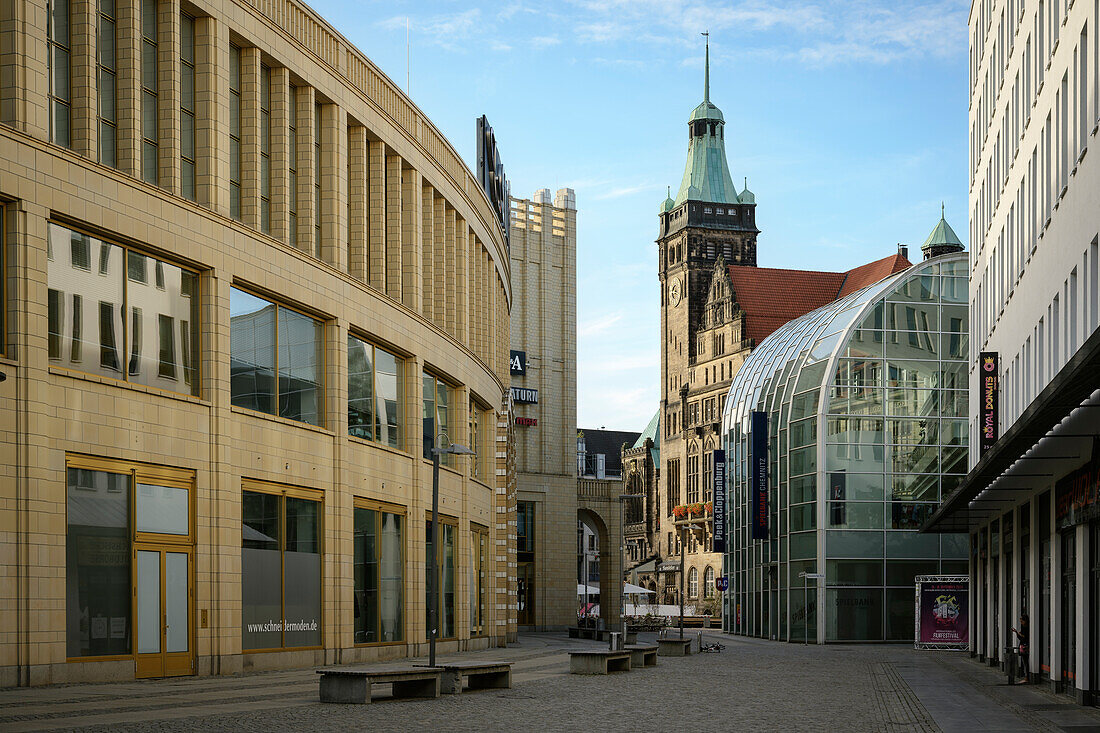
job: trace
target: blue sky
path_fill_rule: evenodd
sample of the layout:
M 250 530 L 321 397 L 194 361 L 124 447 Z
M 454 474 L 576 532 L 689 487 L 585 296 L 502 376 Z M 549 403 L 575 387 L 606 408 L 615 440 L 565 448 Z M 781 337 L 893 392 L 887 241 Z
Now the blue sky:
M 734 181 L 747 180 L 757 199 L 759 265 L 840 271 L 891 254 L 899 242 L 910 244 L 911 257 L 938 220 L 942 200 L 948 220 L 965 243 L 967 231 L 967 2 L 963 0 L 809 1 L 588 0 L 492 3 L 313 0 L 310 4 L 404 89 L 408 69 L 412 99 L 441 129 L 469 165 L 475 161 L 475 118 L 485 113 L 494 128 L 513 195 L 530 198 L 537 188 L 575 188 L 578 208 L 578 425 L 641 431 L 659 401 L 659 309 L 656 261 L 657 208 L 668 186 L 678 189 L 686 156 L 687 118 L 703 94 L 703 29 L 711 33 L 711 99 L 725 114 L 728 159 Z M 406 18 L 409 26 L 409 60 L 406 66 Z

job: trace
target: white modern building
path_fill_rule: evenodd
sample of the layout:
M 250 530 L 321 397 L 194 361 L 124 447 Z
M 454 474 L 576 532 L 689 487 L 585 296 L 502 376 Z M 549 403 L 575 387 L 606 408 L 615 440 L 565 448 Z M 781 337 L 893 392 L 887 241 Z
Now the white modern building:
M 1085 704 L 1099 703 L 1098 632 L 1100 625 L 1100 375 L 1098 236 L 1100 227 L 1100 142 L 1097 138 L 1100 95 L 1100 4 L 1080 0 L 975 0 L 970 14 L 970 323 L 970 472 L 924 527 L 925 531 L 970 533 L 972 653 L 992 664 L 1004 664 L 1022 614 L 1030 616 L 1029 670 L 1032 680 L 1047 683 Z

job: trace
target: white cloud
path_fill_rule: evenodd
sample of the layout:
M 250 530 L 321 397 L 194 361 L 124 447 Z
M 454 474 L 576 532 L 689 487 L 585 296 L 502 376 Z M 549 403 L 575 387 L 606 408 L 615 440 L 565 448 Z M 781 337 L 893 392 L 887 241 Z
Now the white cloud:
M 613 188 L 597 195 L 593 196 L 593 199 L 600 200 L 606 200 L 620 198 L 643 192 L 658 190 L 662 186 L 654 183 L 640 184 Z
M 529 41 L 529 45 L 537 49 L 541 49 L 559 45 L 562 43 L 561 39 L 556 36 L 536 36 Z
M 578 337 L 588 337 L 598 335 L 609 330 L 623 319 L 623 314 L 619 312 L 617 313 L 609 314 L 578 325 Z
M 425 37 L 429 42 L 450 50 L 464 50 L 463 41 L 467 41 L 476 36 L 484 26 L 480 8 L 473 8 L 460 12 L 423 17 L 397 16 L 381 21 L 379 25 L 386 30 L 397 31 L 404 30 L 407 23 L 412 40 Z

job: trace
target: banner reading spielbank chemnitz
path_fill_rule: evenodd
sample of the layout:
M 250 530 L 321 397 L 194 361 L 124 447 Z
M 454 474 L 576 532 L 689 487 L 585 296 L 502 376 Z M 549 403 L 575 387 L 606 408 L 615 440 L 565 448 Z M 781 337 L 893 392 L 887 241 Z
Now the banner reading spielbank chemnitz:
M 968 597 L 970 580 L 965 576 L 917 576 L 916 581 L 916 647 L 928 649 L 936 648 L 957 649 L 967 649 L 969 639 Z

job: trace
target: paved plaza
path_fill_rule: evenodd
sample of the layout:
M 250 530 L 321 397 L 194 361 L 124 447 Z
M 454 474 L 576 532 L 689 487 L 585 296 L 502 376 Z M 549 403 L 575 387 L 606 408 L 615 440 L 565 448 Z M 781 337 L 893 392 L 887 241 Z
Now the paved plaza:
M 1100 710 L 1076 706 L 1067 698 L 1030 686 L 1007 687 L 1003 676 L 960 653 L 921 652 L 899 645 L 834 645 L 818 647 L 727 637 L 708 631 L 706 639 L 724 642 L 725 651 L 679 658 L 661 657 L 658 667 L 601 677 L 569 676 L 567 651 L 604 646 L 555 634 L 525 634 L 510 647 L 447 657 L 513 661 L 513 689 L 471 692 L 424 701 L 379 700 L 373 705 L 323 705 L 318 702 L 318 676 L 311 670 L 222 677 L 74 685 L 0 690 L 0 730 L 37 731 L 68 729 L 127 731 L 291 731 L 314 730 L 457 731 L 490 730 L 614 731 L 730 730 L 747 731 L 835 730 L 874 731 L 1100 731 Z

